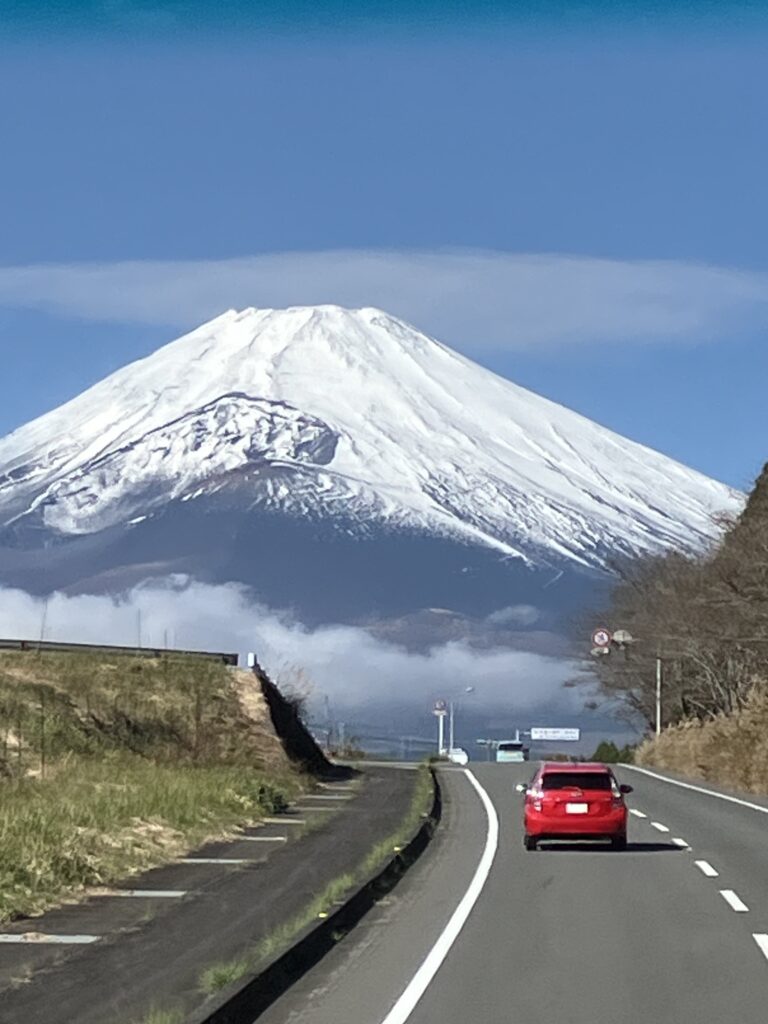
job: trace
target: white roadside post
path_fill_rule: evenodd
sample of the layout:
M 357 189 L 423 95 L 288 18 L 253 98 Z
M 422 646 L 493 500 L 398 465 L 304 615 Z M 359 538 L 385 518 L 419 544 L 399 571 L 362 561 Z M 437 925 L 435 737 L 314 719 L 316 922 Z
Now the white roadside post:
M 656 660 L 656 690 L 655 713 L 655 734 L 657 738 L 661 732 L 661 699 L 662 677 L 662 661 L 660 651 L 657 647 Z
M 444 700 L 436 700 L 433 709 L 433 714 L 438 718 L 438 756 L 445 756 L 444 730 L 445 720 L 447 714 L 446 703 Z

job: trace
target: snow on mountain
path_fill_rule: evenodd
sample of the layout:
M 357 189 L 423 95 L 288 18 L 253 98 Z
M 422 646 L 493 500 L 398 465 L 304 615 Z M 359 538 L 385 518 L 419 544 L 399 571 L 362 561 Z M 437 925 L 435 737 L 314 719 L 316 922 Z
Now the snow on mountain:
M 567 563 L 599 568 L 618 555 L 677 546 L 697 550 L 717 536 L 716 514 L 739 512 L 744 499 L 739 493 L 494 374 L 383 311 L 323 306 L 229 312 L 113 374 L 72 401 L 0 439 L 0 529 L 32 524 L 58 535 L 89 534 L 151 516 L 172 500 L 191 501 L 245 480 L 252 505 L 295 515 L 333 516 L 354 527 L 378 523 L 466 539 L 539 565 Z

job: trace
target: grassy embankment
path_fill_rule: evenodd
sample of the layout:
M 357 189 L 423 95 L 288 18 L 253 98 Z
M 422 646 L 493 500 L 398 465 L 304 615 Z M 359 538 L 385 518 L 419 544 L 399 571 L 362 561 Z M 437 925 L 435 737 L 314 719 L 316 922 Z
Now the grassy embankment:
M 687 720 L 665 729 L 658 738 L 644 741 L 635 751 L 635 764 L 669 770 L 691 778 L 698 778 L 732 788 L 758 794 L 768 794 L 768 696 L 756 690 L 748 699 L 744 708 L 729 715 L 723 714 L 709 721 Z
M 106 885 L 137 871 L 172 859 L 204 841 L 232 834 L 241 826 L 280 809 L 305 783 L 289 762 L 273 730 L 255 678 L 249 673 L 234 673 L 222 665 L 193 658 L 146 659 L 123 655 L 0 652 L 0 921 L 40 911 L 91 886 Z

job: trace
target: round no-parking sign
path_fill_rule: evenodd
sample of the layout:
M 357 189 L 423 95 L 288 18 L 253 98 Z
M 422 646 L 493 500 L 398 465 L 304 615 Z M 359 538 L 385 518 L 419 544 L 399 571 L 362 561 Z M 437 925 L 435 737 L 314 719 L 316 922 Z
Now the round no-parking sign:
M 601 627 L 592 632 L 592 642 L 594 647 L 609 647 L 612 639 L 612 634 L 607 628 Z

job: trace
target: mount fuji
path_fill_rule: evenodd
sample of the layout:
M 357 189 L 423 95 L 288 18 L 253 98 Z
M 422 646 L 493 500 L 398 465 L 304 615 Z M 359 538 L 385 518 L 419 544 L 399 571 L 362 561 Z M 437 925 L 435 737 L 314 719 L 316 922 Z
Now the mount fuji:
M 478 616 L 513 606 L 574 608 L 588 586 L 600 588 L 620 560 L 673 547 L 695 552 L 713 543 L 719 533 L 718 516 L 741 511 L 743 495 L 486 370 L 395 317 L 376 309 L 321 306 L 230 311 L 101 381 L 73 400 L 0 439 L 0 582 L 41 594 L 53 590 L 115 592 L 148 578 L 181 573 L 212 582 L 243 581 L 269 604 L 294 608 L 307 621 L 361 620 L 437 608 Z

